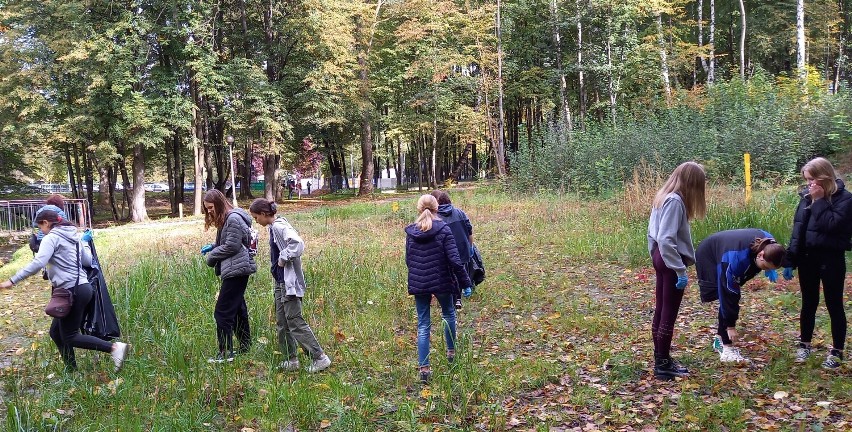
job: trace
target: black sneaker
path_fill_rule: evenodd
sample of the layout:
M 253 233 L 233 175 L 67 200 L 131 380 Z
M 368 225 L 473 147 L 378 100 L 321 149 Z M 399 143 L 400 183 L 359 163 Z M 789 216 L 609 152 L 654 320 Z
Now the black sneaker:
M 670 357 L 669 359 L 672 364 L 672 367 L 680 373 L 685 374 L 689 374 L 689 371 L 687 367 Z
M 462 302 L 460 298 L 459 298 L 455 300 L 455 305 L 454 305 L 456 310 L 459 310 L 463 308 Z
M 666 358 L 664 359 L 655 359 L 654 375 L 656 379 L 665 380 L 670 380 L 679 377 L 684 377 L 688 376 L 688 372 L 683 372 L 677 369 L 671 359 Z
M 430 380 L 432 375 L 432 371 L 425 371 L 421 370 L 420 373 L 420 380 L 422 384 L 428 384 Z

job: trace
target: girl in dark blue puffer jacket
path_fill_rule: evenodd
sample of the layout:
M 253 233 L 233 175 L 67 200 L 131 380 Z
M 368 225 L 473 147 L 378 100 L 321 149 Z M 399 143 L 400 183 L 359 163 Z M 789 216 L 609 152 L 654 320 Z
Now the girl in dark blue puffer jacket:
M 442 309 L 448 361 L 453 361 L 455 354 L 456 327 L 453 294 L 458 291 L 459 286 L 468 287 L 472 286 L 458 253 L 453 235 L 448 225 L 437 217 L 438 206 L 437 201 L 432 195 L 423 195 L 418 199 L 417 208 L 419 215 L 415 222 L 406 227 L 406 264 L 408 268 L 408 293 L 414 296 L 418 319 L 417 334 L 418 361 L 421 381 L 427 382 L 431 376 L 431 369 L 429 360 L 431 323 L 430 310 L 432 296 L 436 297 Z

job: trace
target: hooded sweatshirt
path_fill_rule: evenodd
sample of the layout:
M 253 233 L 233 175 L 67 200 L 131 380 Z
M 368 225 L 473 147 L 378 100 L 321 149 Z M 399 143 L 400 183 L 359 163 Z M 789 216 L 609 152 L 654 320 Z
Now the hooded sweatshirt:
M 460 259 L 453 235 L 448 225 L 441 220 L 433 220 L 431 229 L 425 232 L 420 230 L 415 223 L 405 227 L 406 237 L 406 264 L 408 268 L 408 293 L 412 295 L 435 294 L 450 294 L 457 293 L 460 287 L 472 287 L 471 282 Z
M 80 237 L 75 226 L 56 226 L 43 238 L 37 253 L 32 261 L 9 279 L 15 284 L 39 272 L 42 268 L 46 268 L 48 277 L 53 287 L 69 290 L 80 284 L 88 283 L 86 272 L 81 269 L 82 266 L 91 267 L 92 257 L 89 245 L 85 242 L 80 242 Z M 77 254 L 79 250 L 79 264 L 77 260 Z
M 242 209 L 236 208 L 229 212 L 222 228 L 218 229 L 216 243 L 213 249 L 207 254 L 206 259 L 208 266 L 215 267 L 217 275 L 224 279 L 240 276 L 251 275 L 257 271 L 256 263 L 248 251 L 250 239 L 251 216 Z
M 445 223 L 449 226 L 455 240 L 461 262 L 466 263 L 470 260 L 471 250 L 470 237 L 473 233 L 470 221 L 465 213 L 451 204 L 444 204 L 439 206 L 438 210 L 438 214 Z
M 283 285 L 286 295 L 293 295 L 303 298 L 306 285 L 302 266 L 301 257 L 304 252 L 304 242 L 286 218 L 280 216 L 269 226 L 270 243 L 271 272 L 277 286 Z
M 667 194 L 661 207 L 652 209 L 649 221 L 648 237 L 648 249 L 651 253 L 654 247 L 658 247 L 661 256 L 666 266 L 680 276 L 685 276 L 687 267 L 695 262 L 695 253 L 692 242 L 689 222 L 687 216 L 685 204 L 679 194 L 673 192 Z
M 701 301 L 706 302 L 719 300 L 719 313 L 725 319 L 727 326 L 735 326 L 740 312 L 741 287 L 761 271 L 755 262 L 756 254 L 749 248 L 756 238 L 775 238 L 769 233 L 759 229 L 749 228 L 723 231 L 718 232 L 702 240 L 696 251 L 696 268 L 700 290 Z

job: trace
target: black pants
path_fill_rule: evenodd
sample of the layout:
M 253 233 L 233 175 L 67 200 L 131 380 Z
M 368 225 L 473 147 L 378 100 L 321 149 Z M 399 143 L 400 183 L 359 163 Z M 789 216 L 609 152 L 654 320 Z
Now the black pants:
M 74 292 L 74 299 L 72 309 L 65 318 L 53 318 L 49 334 L 56 345 L 66 366 L 72 369 L 76 369 L 76 361 L 74 348 L 79 348 L 111 353 L 112 344 L 93 336 L 81 334 L 80 330 L 84 313 L 93 295 L 93 289 L 90 284 L 78 285 Z
M 823 292 L 831 323 L 831 327 L 834 349 L 844 350 L 847 328 L 847 320 L 845 314 L 843 300 L 844 281 L 846 272 L 845 251 L 839 250 L 809 250 L 800 258 L 799 267 L 799 279 L 802 296 L 802 307 L 800 315 L 800 340 L 807 343 L 811 342 L 815 324 L 815 317 L 819 302 L 820 281 L 822 282 Z
M 214 312 L 217 328 L 218 347 L 221 354 L 233 351 L 233 332 L 237 335 L 240 345 L 240 350 L 247 350 L 251 345 L 250 326 L 245 296 L 249 275 L 223 279 Z
M 718 324 L 717 333 L 720 337 L 721 340 L 724 345 L 731 345 L 732 342 L 727 333 L 727 329 L 730 325 L 726 322 L 722 315 L 720 310 L 718 314 Z

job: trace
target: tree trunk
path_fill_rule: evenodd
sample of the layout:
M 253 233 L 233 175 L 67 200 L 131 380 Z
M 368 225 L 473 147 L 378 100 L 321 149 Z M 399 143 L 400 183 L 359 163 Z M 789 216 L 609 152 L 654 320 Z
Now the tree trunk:
M 560 141 L 564 142 L 573 129 L 572 119 L 570 107 L 567 101 L 567 83 L 563 67 L 562 57 L 561 38 L 559 30 L 559 14 L 556 0 L 550 0 L 550 11 L 552 23 L 552 37 L 555 53 L 556 69 L 559 77 L 560 93 L 560 115 L 557 127 L 560 137 Z
M 82 172 L 80 164 L 79 150 L 76 142 L 73 146 L 74 165 L 75 169 L 76 181 L 77 186 L 74 190 L 74 198 L 81 198 L 81 191 L 83 188 L 83 183 L 81 175 Z
M 94 169 L 92 160 L 90 156 L 90 152 L 86 149 L 84 144 L 82 151 L 85 181 L 86 185 L 86 195 L 88 202 L 89 210 L 92 217 L 95 213 L 94 202 L 94 180 L 93 175 Z
M 170 204 L 170 213 L 173 215 L 178 213 L 178 208 L 177 201 L 175 198 L 177 192 L 176 183 L 174 172 L 174 165 L 173 160 L 174 154 L 173 147 L 174 143 L 171 137 L 164 138 L 166 162 L 167 182 L 169 188 L 168 193 Z
M 99 190 L 98 201 L 99 205 L 107 206 L 110 205 L 110 197 L 113 191 L 115 183 L 110 184 L 111 180 L 109 167 L 105 165 L 102 161 L 100 162 L 96 161 L 97 168 L 99 175 Z
M 667 55 L 665 41 L 663 33 L 662 20 L 662 13 L 658 12 L 656 16 L 657 20 L 657 33 L 661 65 L 660 70 L 667 106 L 671 106 L 672 100 L 672 93 L 669 75 L 669 69 L 667 61 Z
M 707 83 L 712 85 L 715 81 L 715 66 L 716 62 L 715 55 L 715 43 L 716 23 L 715 0 L 710 0 L 710 24 L 709 41 L 710 47 L 708 67 Z
M 69 180 L 72 193 L 74 198 L 78 198 L 77 194 L 77 190 L 76 179 L 72 163 L 70 147 L 70 144 L 66 142 L 65 145 L 65 154 L 67 170 Z
M 582 13 L 580 0 L 576 0 L 577 12 L 576 21 L 577 19 L 577 57 L 578 79 L 579 101 L 579 120 L 581 129 L 585 130 L 586 104 L 586 93 L 583 62 Z
M 145 202 L 144 177 L 145 168 L 144 147 L 142 144 L 136 144 L 134 147 L 132 167 L 134 180 L 133 187 L 133 199 L 131 209 L 131 217 L 133 222 L 142 222 L 148 218 Z
M 118 222 L 120 218 L 116 207 L 115 198 L 115 186 L 117 183 L 117 178 L 114 167 L 110 166 L 106 171 L 108 180 L 107 187 L 109 202 L 111 209 L 113 217 L 113 222 Z
M 124 144 L 122 143 L 119 148 L 120 149 L 119 153 L 118 166 L 119 172 L 122 178 L 122 210 L 121 214 L 123 220 L 128 218 L 124 210 L 129 209 L 131 201 L 130 197 L 130 193 L 132 189 L 131 182 L 127 171 L 126 162 L 126 149 Z
M 205 173 L 203 156 L 202 155 L 202 148 L 198 139 L 198 134 L 200 127 L 198 123 L 197 107 L 194 103 L 192 110 L 192 123 L 191 134 L 194 162 L 194 205 L 193 214 L 197 216 L 202 214 L 202 197 Z M 191 85 L 191 88 L 196 88 L 196 85 Z
M 178 212 L 178 204 L 183 203 L 185 196 L 184 189 L 185 177 L 184 166 L 181 153 L 182 145 L 180 131 L 175 129 L 173 139 L 173 144 L 172 148 L 173 152 L 174 172 L 173 176 L 175 183 L 175 187 L 173 196 L 174 204 L 173 212 Z
M 617 113 L 616 102 L 617 102 L 616 93 L 614 82 L 614 76 L 612 58 L 612 49 L 610 39 L 610 37 L 606 37 L 606 53 L 607 59 L 608 91 L 610 110 L 611 122 L 615 125 Z M 609 34 L 611 30 L 610 20 L 608 20 L 607 29 Z
M 697 7 L 698 43 L 699 53 L 703 50 L 704 43 L 703 24 L 703 0 L 698 0 Z M 708 71 L 708 64 L 705 57 L 702 53 L 699 57 L 702 68 L 706 74 Z
M 797 69 L 799 77 L 803 82 L 807 79 L 807 72 L 805 58 L 806 53 L 805 24 L 805 17 L 804 0 L 797 0 L 796 9 L 796 30 L 797 52 Z
M 496 156 L 496 163 L 498 171 L 498 175 L 502 177 L 507 174 L 505 156 L 505 150 L 504 131 L 505 127 L 504 114 L 504 106 L 503 102 L 504 96 L 503 88 L 502 69 L 503 51 L 502 47 L 501 0 L 497 0 L 496 23 L 498 75 L 498 116 Z
M 265 199 L 272 201 L 277 201 L 279 187 L 279 182 L 277 176 L 280 160 L 280 156 L 276 154 L 267 154 L 263 159 L 265 185 L 264 189 Z
M 744 4 L 744 0 L 739 0 L 739 4 L 741 17 L 741 23 L 740 46 L 740 76 L 742 80 L 745 80 L 745 50 L 746 28 L 746 14 Z

